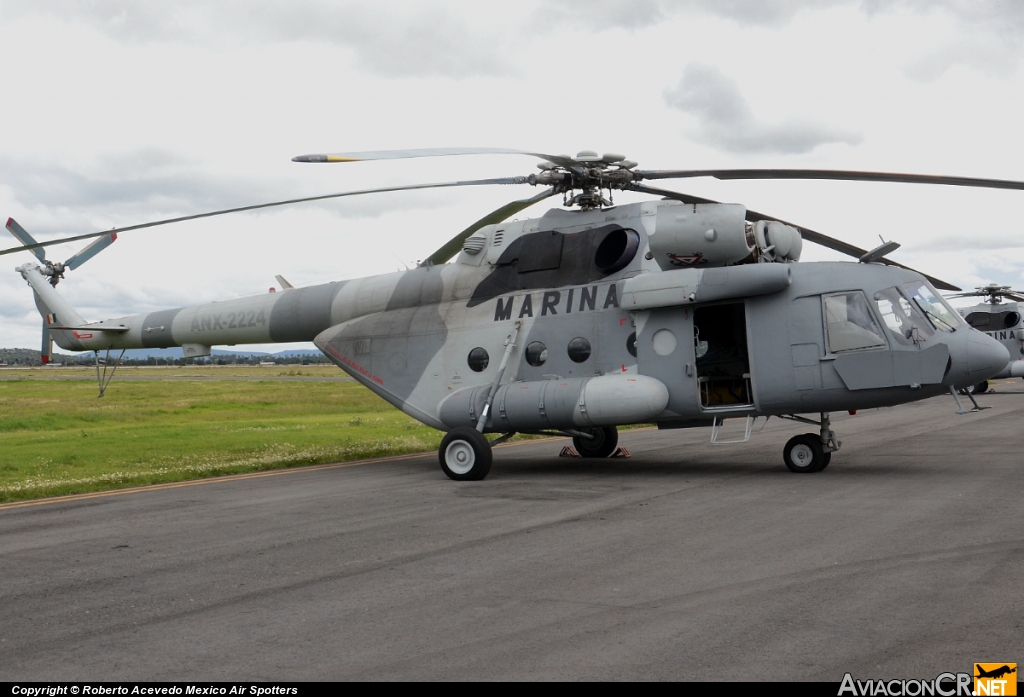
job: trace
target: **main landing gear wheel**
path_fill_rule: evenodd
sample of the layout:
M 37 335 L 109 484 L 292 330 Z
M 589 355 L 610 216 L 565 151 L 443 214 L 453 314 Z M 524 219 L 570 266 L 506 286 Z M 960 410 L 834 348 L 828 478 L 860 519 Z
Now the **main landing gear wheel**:
M 787 443 L 784 449 L 784 460 L 787 468 L 796 473 L 808 473 L 820 471 L 827 466 L 831 458 L 831 453 L 824 453 L 819 434 L 808 433 L 793 437 Z
M 439 450 L 439 460 L 442 469 L 449 478 L 458 481 L 471 481 L 485 479 L 492 465 L 492 452 L 490 444 L 486 438 L 474 428 L 466 427 L 458 427 L 449 432 L 442 440 Z
M 618 440 L 617 429 L 613 426 L 588 429 L 581 429 L 582 432 L 592 435 L 593 439 L 579 436 L 573 436 L 573 444 L 579 455 L 585 458 L 607 458 L 616 450 Z
M 968 386 L 959 390 L 960 394 L 981 394 L 987 392 L 989 385 L 988 381 L 983 381 L 975 385 Z

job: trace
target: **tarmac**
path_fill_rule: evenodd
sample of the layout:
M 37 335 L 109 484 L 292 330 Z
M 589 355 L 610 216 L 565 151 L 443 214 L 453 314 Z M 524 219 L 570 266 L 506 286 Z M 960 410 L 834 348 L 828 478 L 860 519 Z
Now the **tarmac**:
M 1024 661 L 1024 459 L 1021 446 L 1024 382 L 997 381 L 994 393 L 977 397 L 986 410 L 958 416 L 951 397 L 832 418 L 843 447 L 820 474 L 791 474 L 781 462 L 785 440 L 810 428 L 773 418 L 744 445 L 711 446 L 709 430 L 625 430 L 619 439 L 633 457 L 598 461 L 557 457 L 566 440 L 555 439 L 500 446 L 490 476 L 482 482 L 455 483 L 443 476 L 434 453 L 255 474 L 0 506 L 0 681 L 92 680 L 803 680 L 932 679 L 942 672 L 969 672 L 973 663 Z

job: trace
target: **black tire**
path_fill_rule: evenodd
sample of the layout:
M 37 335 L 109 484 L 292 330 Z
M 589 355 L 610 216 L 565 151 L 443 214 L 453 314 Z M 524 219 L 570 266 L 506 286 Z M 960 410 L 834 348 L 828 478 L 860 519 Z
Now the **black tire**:
M 584 458 L 606 458 L 616 451 L 618 439 L 617 429 L 613 426 L 579 430 L 594 436 L 593 438 L 585 438 L 578 436 L 573 437 L 573 444 L 576 450 Z
M 458 481 L 473 481 L 485 479 L 492 465 L 492 452 L 490 444 L 486 438 L 474 428 L 466 427 L 458 427 L 449 432 L 442 440 L 439 450 L 439 460 L 442 469 L 449 478 Z
M 820 471 L 826 466 L 825 457 L 819 435 L 811 433 L 794 436 L 787 443 L 784 449 L 784 460 L 787 468 L 796 473 L 808 473 Z
M 818 471 L 824 470 L 829 464 L 831 460 L 832 453 L 828 452 L 823 454 L 823 463 L 821 467 L 820 467 Z
M 982 394 L 987 392 L 989 385 L 988 381 L 983 381 L 974 386 L 973 393 L 976 394 Z

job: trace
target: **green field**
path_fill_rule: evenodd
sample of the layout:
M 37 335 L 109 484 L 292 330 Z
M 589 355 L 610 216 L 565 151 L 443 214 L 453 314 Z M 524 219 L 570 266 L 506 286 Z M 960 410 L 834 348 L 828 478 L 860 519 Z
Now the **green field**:
M 332 366 L 210 367 L 173 368 L 119 368 L 105 396 L 98 400 L 96 382 L 52 379 L 59 376 L 89 376 L 85 368 L 2 369 L 0 378 L 0 501 L 51 496 L 218 475 L 437 449 L 442 434 L 409 418 L 355 382 L 226 381 L 117 380 L 121 377 L 342 377 L 342 372 Z

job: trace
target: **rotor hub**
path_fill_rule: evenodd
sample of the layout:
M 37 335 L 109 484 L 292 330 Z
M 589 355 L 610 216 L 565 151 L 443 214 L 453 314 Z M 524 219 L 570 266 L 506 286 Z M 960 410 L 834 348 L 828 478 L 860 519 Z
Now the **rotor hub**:
M 624 190 L 642 179 L 642 174 L 631 170 L 638 164 L 619 155 L 609 153 L 599 157 L 594 151 L 581 151 L 575 158 L 565 157 L 562 161 L 569 161 L 573 164 L 558 164 L 547 161 L 538 163 L 541 173 L 528 175 L 527 182 L 535 186 L 551 186 L 555 193 L 563 193 L 563 202 L 567 207 L 578 206 L 585 211 L 612 205 L 611 194 L 612 190 Z M 607 199 L 601 192 L 605 190 L 609 192 Z

